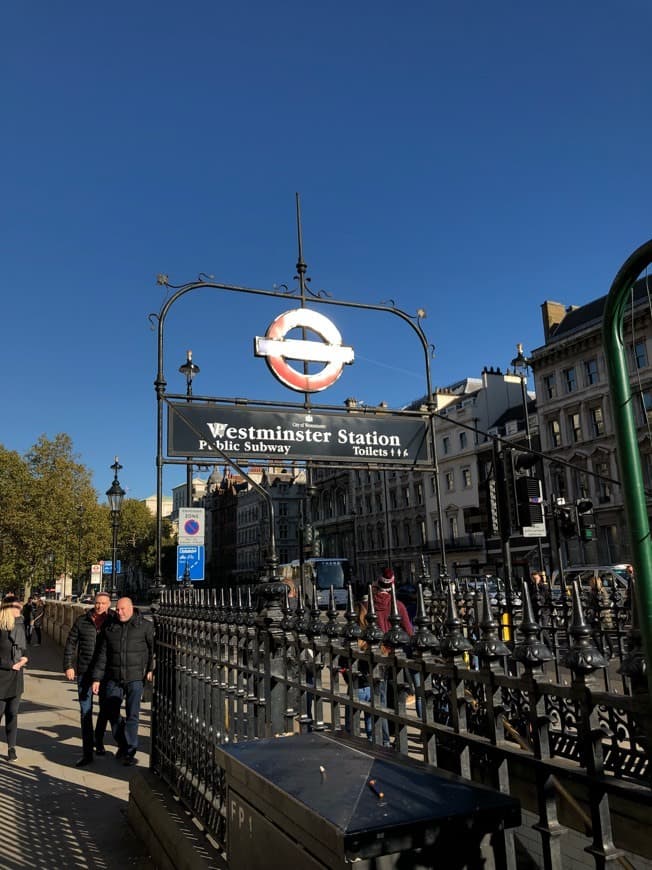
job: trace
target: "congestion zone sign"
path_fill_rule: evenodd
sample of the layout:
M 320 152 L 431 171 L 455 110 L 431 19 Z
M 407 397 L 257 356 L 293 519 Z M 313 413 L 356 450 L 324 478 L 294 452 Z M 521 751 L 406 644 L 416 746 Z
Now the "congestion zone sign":
M 264 337 L 255 337 L 255 355 L 265 357 L 269 368 L 277 379 L 293 390 L 304 392 L 315 392 L 323 390 L 332 385 L 341 376 L 344 364 L 351 364 L 354 360 L 354 352 L 352 347 L 343 346 L 341 334 L 335 325 L 324 315 L 309 309 L 302 308 L 292 310 L 279 315 L 270 325 Z M 305 362 L 322 362 L 327 363 L 319 373 L 309 374 L 298 371 L 287 363 L 287 359 Z M 309 329 L 322 338 L 322 342 L 286 338 L 287 333 L 296 328 Z

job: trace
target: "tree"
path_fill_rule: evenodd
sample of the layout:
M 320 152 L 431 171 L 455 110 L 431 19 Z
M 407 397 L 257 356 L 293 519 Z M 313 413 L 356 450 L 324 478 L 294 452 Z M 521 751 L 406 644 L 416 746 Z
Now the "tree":
M 110 529 L 97 501 L 97 494 L 91 483 L 91 474 L 74 453 L 71 438 L 65 434 L 58 434 L 51 441 L 43 434 L 24 457 L 0 445 L 0 585 L 3 591 L 13 588 L 17 591 L 22 588 L 26 597 L 34 586 L 45 587 L 50 578 L 71 573 L 78 562 L 97 559 L 110 539 Z M 83 514 L 83 529 L 80 537 L 80 518 Z

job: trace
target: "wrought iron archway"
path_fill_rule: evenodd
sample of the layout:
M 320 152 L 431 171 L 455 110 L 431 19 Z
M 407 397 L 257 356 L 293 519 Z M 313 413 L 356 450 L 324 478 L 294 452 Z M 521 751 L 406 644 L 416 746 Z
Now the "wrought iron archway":
M 196 401 L 227 401 L 216 397 L 191 396 L 166 393 L 167 383 L 164 370 L 164 344 L 166 319 L 173 306 L 183 297 L 195 290 L 208 289 L 286 300 L 297 299 L 301 307 L 312 305 L 329 305 L 341 308 L 388 313 L 399 318 L 411 328 L 420 342 L 424 360 L 426 395 L 425 414 L 428 426 L 431 469 L 433 473 L 437 516 L 437 529 L 441 551 L 440 568 L 443 578 L 448 574 L 443 525 L 435 427 L 436 404 L 433 399 L 430 362 L 435 348 L 427 339 L 422 323 L 426 315 L 425 309 L 419 309 L 413 315 L 395 306 L 393 302 L 376 304 L 334 299 L 323 291 L 315 293 L 308 289 L 306 276 L 307 266 L 304 262 L 299 194 L 296 198 L 298 245 L 297 278 L 299 287 L 269 290 L 222 283 L 203 273 L 196 280 L 180 285 L 171 284 L 167 275 L 158 275 L 157 283 L 174 291 L 157 312 L 149 314 L 150 322 L 156 322 L 158 335 L 157 346 L 157 375 L 154 383 L 157 399 L 157 442 L 156 461 L 157 475 L 156 562 L 155 586 L 163 586 L 162 563 L 162 525 L 163 467 L 167 464 L 188 464 L 191 459 L 171 459 L 165 453 L 163 440 L 164 408 L 173 398 L 189 403 Z M 268 493 L 257 484 L 234 459 L 215 446 L 215 452 L 223 458 L 219 464 L 230 464 L 256 487 L 268 501 L 271 541 L 269 565 L 273 572 L 277 561 L 274 534 L 273 506 Z M 309 393 L 305 393 L 302 407 L 306 410 L 334 411 L 334 406 L 317 404 L 312 401 Z M 261 401 L 250 399 L 251 403 L 282 409 L 293 407 L 292 403 Z M 396 468 L 392 463 L 366 462 L 361 467 L 379 470 Z M 402 416 L 404 411 L 384 411 L 385 416 Z M 354 468 L 353 464 L 347 463 L 347 467 Z

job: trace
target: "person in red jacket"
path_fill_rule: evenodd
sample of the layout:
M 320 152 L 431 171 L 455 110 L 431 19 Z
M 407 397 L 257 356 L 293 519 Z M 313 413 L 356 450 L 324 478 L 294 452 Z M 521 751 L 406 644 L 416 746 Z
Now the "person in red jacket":
M 391 629 L 390 619 L 392 606 L 392 598 L 391 591 L 395 583 L 395 576 L 392 568 L 384 568 L 372 589 L 378 627 L 385 632 Z M 397 600 L 397 606 L 402 628 L 410 637 L 415 633 L 406 608 L 402 602 Z
M 384 568 L 377 579 L 376 584 L 372 587 L 373 599 L 377 617 L 377 624 L 382 631 L 387 632 L 392 628 L 390 619 L 392 608 L 392 589 L 395 585 L 395 576 L 392 568 Z M 414 629 L 405 606 L 401 601 L 397 600 L 397 608 L 400 619 L 400 625 L 409 637 L 413 637 Z M 409 678 L 415 691 L 420 684 L 420 674 L 409 671 Z M 391 708 L 394 703 L 394 688 L 392 684 L 387 684 L 387 703 Z M 417 716 L 421 718 L 422 712 L 421 697 L 415 699 Z

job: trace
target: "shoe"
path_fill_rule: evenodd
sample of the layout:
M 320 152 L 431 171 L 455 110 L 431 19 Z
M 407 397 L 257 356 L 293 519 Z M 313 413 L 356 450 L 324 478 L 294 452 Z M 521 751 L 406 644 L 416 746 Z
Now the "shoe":
M 9 748 L 8 751 L 8 761 L 13 761 L 17 760 L 17 754 L 15 748 Z
M 118 759 L 125 758 L 127 755 L 127 748 L 125 747 L 119 747 L 115 754 L 115 758 Z
M 75 767 L 80 768 L 87 766 L 93 763 L 93 756 L 83 756 L 76 762 Z
M 98 756 L 102 756 L 106 755 L 106 750 L 104 746 L 102 745 L 98 745 L 95 749 L 95 754 Z
M 128 755 L 124 758 L 123 765 L 126 767 L 130 767 L 134 766 L 138 764 L 137 758 L 133 755 Z

